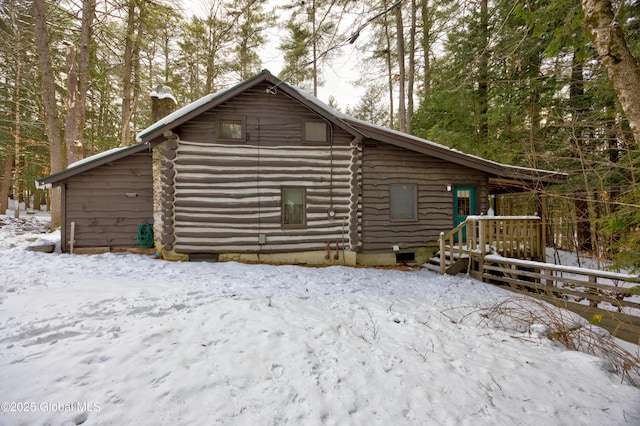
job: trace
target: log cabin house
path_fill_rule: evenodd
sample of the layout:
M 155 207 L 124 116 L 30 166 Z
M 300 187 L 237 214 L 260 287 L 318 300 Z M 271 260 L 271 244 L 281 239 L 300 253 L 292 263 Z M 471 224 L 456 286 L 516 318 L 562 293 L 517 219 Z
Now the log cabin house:
M 40 184 L 62 187 L 62 251 L 111 250 L 136 247 L 139 227 L 146 222 L 153 227 L 156 254 L 166 259 L 191 260 L 230 260 L 279 263 L 392 265 L 398 262 L 423 262 L 437 251 L 439 235 L 453 228 L 469 216 L 488 212 L 490 195 L 506 191 L 538 190 L 545 185 L 563 182 L 567 176 L 561 173 L 505 165 L 463 153 L 432 142 L 340 114 L 311 95 L 285 83 L 265 70 L 248 80 L 174 111 L 138 134 L 136 145 L 89 157 L 63 171 L 40 179 Z

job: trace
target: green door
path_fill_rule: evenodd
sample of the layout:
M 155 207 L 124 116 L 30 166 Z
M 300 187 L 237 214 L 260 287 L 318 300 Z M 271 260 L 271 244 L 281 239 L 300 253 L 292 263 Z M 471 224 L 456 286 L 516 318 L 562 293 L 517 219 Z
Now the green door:
M 454 187 L 454 226 L 457 226 L 465 221 L 467 216 L 476 214 L 475 211 L 475 187 L 460 186 L 458 187 Z M 466 242 L 466 228 L 463 232 L 463 238 Z

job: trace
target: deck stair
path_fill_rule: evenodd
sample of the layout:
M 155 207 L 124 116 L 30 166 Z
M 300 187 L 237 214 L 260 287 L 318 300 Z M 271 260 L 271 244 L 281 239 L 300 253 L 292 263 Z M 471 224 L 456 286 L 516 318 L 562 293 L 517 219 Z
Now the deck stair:
M 434 272 L 441 273 L 441 263 L 444 262 L 445 266 L 445 273 L 449 275 L 455 275 L 462 272 L 467 272 L 469 265 L 469 254 L 462 252 L 455 247 L 452 249 L 448 247 L 445 249 L 444 256 L 441 256 L 440 251 L 434 254 L 424 266 L 425 268 Z

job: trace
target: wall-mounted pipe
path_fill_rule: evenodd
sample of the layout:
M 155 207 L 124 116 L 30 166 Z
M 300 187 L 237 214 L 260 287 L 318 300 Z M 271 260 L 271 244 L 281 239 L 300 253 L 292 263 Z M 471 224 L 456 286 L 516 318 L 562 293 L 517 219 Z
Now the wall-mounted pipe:
M 69 242 L 70 248 L 70 254 L 73 254 L 74 245 L 75 241 L 75 222 L 71 222 L 70 231 L 70 238 Z

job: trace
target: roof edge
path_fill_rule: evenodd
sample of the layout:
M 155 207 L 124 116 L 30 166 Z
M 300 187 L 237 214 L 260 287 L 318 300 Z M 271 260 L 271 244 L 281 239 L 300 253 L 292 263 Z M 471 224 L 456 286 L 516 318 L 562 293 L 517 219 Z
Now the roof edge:
M 358 130 L 362 132 L 361 127 L 374 135 L 375 133 L 389 136 L 384 142 L 449 161 L 459 159 L 461 164 L 500 176 L 506 176 L 514 178 L 521 178 L 525 177 L 529 180 L 537 180 L 548 183 L 562 183 L 567 180 L 568 174 L 561 172 L 510 165 L 486 159 L 476 155 L 466 153 L 450 147 L 409 134 L 354 118 L 343 114 L 342 120 L 350 123 Z M 430 153 L 423 152 L 420 148 L 428 149 Z
M 63 180 L 90 169 L 127 156 L 134 153 L 147 149 L 148 144 L 137 144 L 126 147 L 116 148 L 88 157 L 73 164 L 69 167 L 63 170 L 43 177 L 36 180 L 36 185 L 45 186 L 49 185 L 53 186 Z

